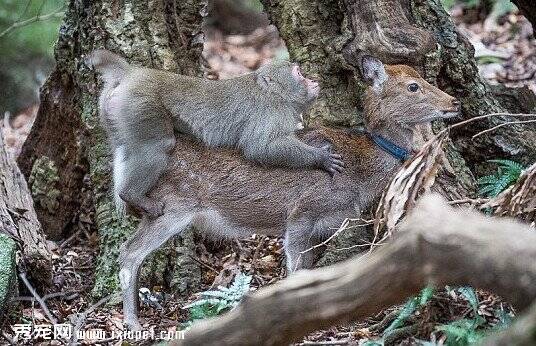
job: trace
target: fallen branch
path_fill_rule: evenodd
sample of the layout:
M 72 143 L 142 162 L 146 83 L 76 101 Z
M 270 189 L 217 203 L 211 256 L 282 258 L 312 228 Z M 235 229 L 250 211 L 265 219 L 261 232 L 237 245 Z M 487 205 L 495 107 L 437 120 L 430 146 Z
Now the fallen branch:
M 394 236 L 392 241 L 369 254 L 328 267 L 300 272 L 276 284 L 261 289 L 224 316 L 199 322 L 188 331 L 185 341 L 172 341 L 172 345 L 204 345 L 221 344 L 244 345 L 265 345 L 286 344 L 299 340 L 312 331 L 355 320 L 361 320 L 418 293 L 421 288 L 431 283 L 440 287 L 446 285 L 467 285 L 492 291 L 504 297 L 520 311 L 536 298 L 536 266 L 536 233 L 525 225 L 508 219 L 490 218 L 471 210 L 451 208 L 441 197 L 427 196 L 420 201 L 415 209 L 400 225 L 401 229 Z
M 57 320 L 52 314 L 48 308 L 45 302 L 39 295 L 34 288 L 29 282 L 24 272 L 23 272 L 19 274 L 19 275 L 21 279 L 27 288 L 35 299 L 39 304 L 50 322 L 53 324 L 57 324 Z
M 32 198 L 24 177 L 15 162 L 9 155 L 4 145 L 2 133 L 0 129 L 0 267 L 0 275 L 2 279 L 0 283 L 0 310 L 6 311 L 5 306 L 10 300 L 14 292 L 7 286 L 13 286 L 17 279 L 16 264 L 22 267 L 24 271 L 28 271 L 34 279 L 43 284 L 49 283 L 51 279 L 51 253 L 47 246 L 41 227 L 34 209 Z M 14 256 L 16 251 L 18 255 Z

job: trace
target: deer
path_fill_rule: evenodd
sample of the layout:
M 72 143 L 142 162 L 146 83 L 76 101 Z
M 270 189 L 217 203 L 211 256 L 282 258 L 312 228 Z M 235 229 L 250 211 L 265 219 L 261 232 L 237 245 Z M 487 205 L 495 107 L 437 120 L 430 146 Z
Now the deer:
M 119 258 L 124 322 L 132 331 L 142 329 L 138 319 L 138 274 L 144 259 L 174 235 L 179 235 L 191 226 L 206 235 L 221 238 L 245 238 L 255 234 L 277 236 L 284 235 L 284 249 L 288 274 L 314 266 L 314 252 L 306 250 L 333 234 L 346 218 L 357 218 L 378 199 L 389 180 L 416 149 L 413 139 L 417 126 L 439 119 L 446 119 L 458 116 L 461 102 L 426 81 L 411 67 L 403 65 L 384 65 L 376 58 L 364 56 L 361 65 L 361 74 L 368 85 L 364 98 L 364 131 L 321 127 L 297 130 L 298 137 L 310 145 L 318 147 L 328 145 L 344 157 L 346 168 L 333 176 L 323 170 L 311 168 L 290 168 L 266 166 L 247 160 L 233 149 L 210 149 L 195 141 L 184 137 L 178 138 L 166 171 L 149 195 L 165 202 L 164 214 L 155 219 L 143 217 L 135 233 L 121 246 Z

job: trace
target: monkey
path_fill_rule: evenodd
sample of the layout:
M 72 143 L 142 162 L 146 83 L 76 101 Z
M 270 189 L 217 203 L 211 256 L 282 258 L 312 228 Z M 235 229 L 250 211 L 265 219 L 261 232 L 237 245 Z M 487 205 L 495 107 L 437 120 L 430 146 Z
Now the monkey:
M 175 135 L 190 135 L 211 148 L 220 147 L 238 149 L 246 159 L 262 164 L 292 168 L 322 169 L 332 175 L 343 170 L 344 164 L 340 155 L 332 152 L 330 144 L 319 148 L 305 144 L 294 133 L 301 121 L 302 113 L 309 109 L 318 96 L 320 88 L 318 83 L 303 76 L 298 65 L 286 62 L 265 65 L 253 72 L 227 80 L 211 80 L 181 75 L 165 71 L 131 65 L 123 58 L 106 50 L 96 50 L 89 57 L 89 62 L 102 76 L 104 83 L 99 100 L 99 113 L 113 148 L 114 166 L 114 185 L 116 204 L 122 212 L 123 200 L 129 206 L 141 211 L 153 218 L 162 215 L 164 204 L 146 196 L 166 169 L 170 153 L 175 145 Z

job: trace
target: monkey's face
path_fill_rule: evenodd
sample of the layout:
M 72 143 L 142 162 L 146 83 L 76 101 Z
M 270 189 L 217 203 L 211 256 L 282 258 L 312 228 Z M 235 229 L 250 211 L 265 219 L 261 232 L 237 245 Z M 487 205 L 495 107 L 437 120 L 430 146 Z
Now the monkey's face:
M 305 86 L 307 92 L 307 96 L 309 100 L 313 100 L 317 98 L 319 94 L 320 88 L 318 82 L 304 77 L 302 74 L 300 69 L 298 65 L 293 65 L 291 72 L 292 76 L 296 82 L 304 86 Z
M 258 70 L 258 81 L 262 89 L 267 92 L 280 96 L 284 100 L 301 108 L 301 111 L 305 110 L 319 95 L 320 88 L 317 82 L 303 76 L 300 69 L 297 65 L 286 62 L 275 65 L 266 66 Z

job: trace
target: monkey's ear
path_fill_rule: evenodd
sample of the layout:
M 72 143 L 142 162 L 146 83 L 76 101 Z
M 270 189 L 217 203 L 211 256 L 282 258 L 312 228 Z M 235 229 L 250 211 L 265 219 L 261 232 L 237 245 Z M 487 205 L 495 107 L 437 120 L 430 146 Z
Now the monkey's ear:
M 384 84 L 387 81 L 388 77 L 383 64 L 380 60 L 371 56 L 363 56 L 361 63 L 361 71 L 362 77 L 367 84 L 371 86 L 374 91 L 378 94 L 382 92 Z
M 260 75 L 257 76 L 257 82 L 263 89 L 267 88 L 271 85 L 273 84 L 272 78 L 268 76 L 260 74 Z

